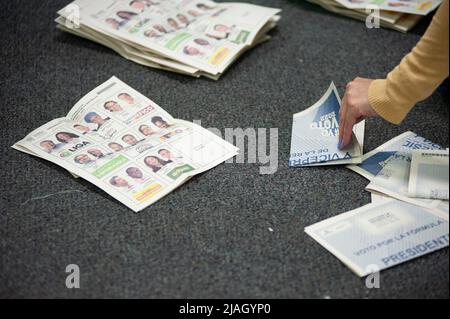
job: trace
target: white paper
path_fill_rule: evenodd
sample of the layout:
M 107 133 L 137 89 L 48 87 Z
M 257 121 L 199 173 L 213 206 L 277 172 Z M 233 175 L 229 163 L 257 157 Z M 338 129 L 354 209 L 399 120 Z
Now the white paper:
M 69 20 L 71 9 L 75 4 L 80 12 L 80 24 L 114 39 L 118 42 L 124 42 L 139 49 L 165 57 L 212 75 L 219 75 L 231 64 L 233 60 L 254 43 L 261 30 L 266 25 L 278 14 L 281 10 L 242 3 L 224 3 L 218 4 L 208 0 L 189 0 L 179 1 L 175 0 L 153 1 L 142 6 L 138 8 L 128 0 L 76 0 L 57 13 Z
M 401 150 L 410 151 L 414 149 L 421 149 L 428 150 L 441 148 L 441 146 L 430 141 L 412 132 L 408 131 L 392 139 L 373 150 L 363 155 L 361 164 L 355 165 L 349 165 L 348 168 L 356 172 L 371 181 L 382 169 L 387 164 L 394 154 Z
M 448 246 L 449 240 L 449 225 L 447 221 L 418 206 L 392 199 L 388 199 L 377 203 L 370 204 L 325 220 L 305 228 L 305 232 L 339 259 L 360 277 L 365 276 L 376 270 L 382 270 L 424 255 Z
M 175 119 L 158 105 L 116 78 L 113 77 L 93 90 L 76 103 L 66 117 L 56 119 L 36 129 L 14 145 L 15 149 L 46 159 L 91 182 L 136 212 L 150 205 L 169 193 L 193 176 L 212 168 L 237 154 L 238 149 L 209 131 L 189 122 Z
M 378 9 L 383 10 L 420 15 L 426 15 L 435 9 L 441 4 L 442 0 L 335 0 L 339 3 L 348 8 L 353 9 L 360 9 L 373 8 L 375 5 Z
M 382 193 L 388 196 L 420 206 L 425 208 L 434 209 L 438 207 L 441 201 L 437 200 L 413 198 L 409 197 L 408 189 L 411 159 L 411 151 L 403 150 L 394 154 L 383 168 L 372 180 L 366 188 L 367 190 Z
M 449 200 L 449 150 L 416 150 L 412 152 L 412 157 L 408 191 L 409 196 L 415 198 L 421 198 Z

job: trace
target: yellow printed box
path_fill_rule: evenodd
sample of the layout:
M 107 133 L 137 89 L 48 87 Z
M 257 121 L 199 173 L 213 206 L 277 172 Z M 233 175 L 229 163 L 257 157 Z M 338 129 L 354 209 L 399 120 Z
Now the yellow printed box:
M 215 65 L 217 65 L 221 63 L 231 51 L 229 48 L 222 47 L 210 58 L 209 63 Z
M 152 197 L 159 192 L 163 188 L 161 184 L 157 183 L 152 183 L 151 185 L 145 188 L 139 192 L 133 195 L 134 198 L 140 202 L 142 202 Z

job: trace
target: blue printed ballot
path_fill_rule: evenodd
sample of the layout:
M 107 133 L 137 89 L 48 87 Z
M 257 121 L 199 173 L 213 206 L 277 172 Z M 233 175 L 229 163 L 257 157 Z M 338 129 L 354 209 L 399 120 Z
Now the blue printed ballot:
M 340 99 L 335 86 L 332 82 L 329 88 L 319 101 L 307 109 L 293 115 L 293 120 L 290 157 L 289 166 L 297 167 L 302 166 L 330 165 L 339 164 L 356 164 L 361 162 L 362 158 L 362 145 L 364 137 L 364 121 L 361 122 L 354 126 L 351 142 L 344 150 L 338 150 L 339 128 L 339 119 Z
M 344 263 L 359 276 L 363 277 L 373 272 L 391 267 L 445 247 L 449 246 L 449 226 L 448 222 L 424 208 L 400 201 L 391 199 L 387 199 L 377 203 L 373 203 L 343 214 L 325 220 L 305 228 L 305 232 Z
M 441 201 L 437 200 L 420 198 L 413 198 L 409 196 L 408 188 L 410 173 L 412 153 L 413 150 L 427 150 L 440 149 L 440 146 L 432 142 L 414 134 L 411 138 L 406 139 L 402 147 L 383 164 L 381 169 L 366 187 L 366 189 L 372 192 L 382 193 L 388 196 L 426 208 L 434 210 L 441 206 Z
M 361 164 L 355 165 L 349 165 L 348 168 L 356 172 L 371 181 L 383 168 L 397 152 L 407 152 L 413 150 L 427 150 L 440 149 L 440 146 L 412 132 L 408 131 L 392 139 L 373 150 L 363 155 Z

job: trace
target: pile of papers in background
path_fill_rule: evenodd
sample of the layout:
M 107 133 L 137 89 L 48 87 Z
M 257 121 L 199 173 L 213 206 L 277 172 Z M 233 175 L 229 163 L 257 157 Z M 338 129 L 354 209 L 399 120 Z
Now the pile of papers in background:
M 352 211 L 335 216 L 305 228 L 305 232 L 338 258 L 357 274 L 363 276 L 401 263 L 439 249 L 449 246 L 449 151 L 434 143 L 412 132 L 407 132 L 391 140 L 363 156 L 362 149 L 364 138 L 364 122 L 355 125 L 351 143 L 343 150 L 339 150 L 338 143 L 340 98 L 332 83 L 328 90 L 316 104 L 293 116 L 291 151 L 289 165 L 293 167 L 304 167 L 322 165 L 351 164 L 346 166 L 371 181 L 366 188 L 372 195 L 372 203 Z
M 254 5 L 241 3 L 217 3 L 207 0 L 95 0 L 76 0 L 58 12 L 57 27 L 62 30 L 99 43 L 112 49 L 125 58 L 146 66 L 186 74 L 197 77 L 204 76 L 217 80 L 221 75 L 243 52 L 268 39 L 268 31 L 275 28 L 281 10 Z
M 423 16 L 437 8 L 443 0 L 306 0 L 312 3 L 317 4 L 329 11 L 341 15 L 353 18 L 359 20 L 366 21 L 368 17 L 373 11 L 369 11 L 373 6 L 377 6 L 380 10 L 379 21 L 381 27 L 390 28 L 402 32 L 406 32 L 415 26 Z

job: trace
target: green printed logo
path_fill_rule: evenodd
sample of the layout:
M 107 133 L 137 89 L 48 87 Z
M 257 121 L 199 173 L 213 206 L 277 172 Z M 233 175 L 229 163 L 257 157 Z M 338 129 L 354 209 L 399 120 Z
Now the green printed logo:
M 172 51 L 175 50 L 180 43 L 191 37 L 191 35 L 187 33 L 180 33 L 167 42 L 168 43 L 164 46 Z
M 250 32 L 246 31 L 241 31 L 236 38 L 236 40 L 234 42 L 238 44 L 245 43 L 247 39 L 250 34 Z
M 97 169 L 92 173 L 95 177 L 100 178 L 104 177 L 106 175 L 112 171 L 118 168 L 124 164 L 128 162 L 128 159 L 122 155 L 120 155 L 115 158 L 111 160 Z
M 184 173 L 191 171 L 195 170 L 194 169 L 193 167 L 187 164 L 180 166 L 175 168 L 168 173 L 167 176 L 168 176 L 172 179 L 175 180 Z

